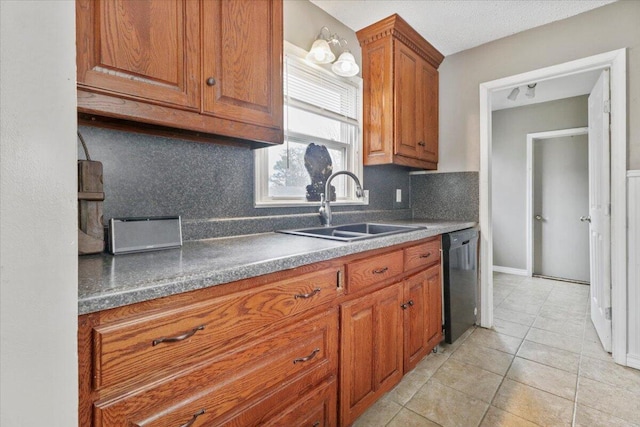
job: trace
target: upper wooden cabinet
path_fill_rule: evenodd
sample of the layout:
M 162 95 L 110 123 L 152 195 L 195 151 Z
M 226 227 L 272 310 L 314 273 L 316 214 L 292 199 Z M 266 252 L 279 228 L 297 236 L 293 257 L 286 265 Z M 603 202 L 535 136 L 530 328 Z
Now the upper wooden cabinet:
M 356 33 L 362 48 L 364 91 L 364 165 L 395 164 L 424 169 L 436 169 L 438 160 L 438 68 L 444 57 L 401 18 L 396 14 L 361 30 Z
M 282 0 L 103 0 L 77 0 L 76 14 L 77 22 L 78 110 L 83 113 L 237 138 L 264 143 L 283 143 L 282 55 L 283 51 Z

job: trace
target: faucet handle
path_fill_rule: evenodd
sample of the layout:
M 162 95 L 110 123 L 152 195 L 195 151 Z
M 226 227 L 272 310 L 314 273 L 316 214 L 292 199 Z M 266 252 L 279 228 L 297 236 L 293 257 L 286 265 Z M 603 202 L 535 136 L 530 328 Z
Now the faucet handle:
M 321 204 L 324 204 L 326 200 L 325 195 L 326 194 L 322 193 L 320 195 L 320 200 Z

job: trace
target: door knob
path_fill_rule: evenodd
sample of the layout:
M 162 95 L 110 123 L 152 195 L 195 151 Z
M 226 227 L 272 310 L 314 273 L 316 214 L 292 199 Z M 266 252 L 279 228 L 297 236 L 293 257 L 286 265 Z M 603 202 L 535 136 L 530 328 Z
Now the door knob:
M 591 217 L 589 216 L 581 216 L 580 219 L 581 222 L 587 222 L 591 223 Z
M 539 221 L 541 221 L 543 219 L 541 215 L 537 214 L 536 216 L 535 214 L 535 219 Z

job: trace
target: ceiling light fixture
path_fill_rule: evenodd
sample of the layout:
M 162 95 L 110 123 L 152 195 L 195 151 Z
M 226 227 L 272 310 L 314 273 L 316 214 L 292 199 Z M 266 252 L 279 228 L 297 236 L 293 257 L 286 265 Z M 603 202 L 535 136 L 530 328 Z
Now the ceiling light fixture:
M 535 96 L 535 90 L 537 83 L 533 83 L 535 84 L 531 84 L 527 85 L 527 90 L 525 94 L 528 98 L 534 98 Z
M 508 96 L 507 98 L 512 101 L 515 101 L 520 91 L 518 87 L 515 87 Z
M 306 60 L 319 64 L 326 64 L 331 63 L 336 59 L 335 55 L 331 50 L 331 45 L 337 45 L 342 49 L 342 53 L 339 55 L 338 59 L 332 66 L 332 71 L 339 76 L 348 77 L 355 76 L 360 70 L 352 53 L 347 48 L 347 41 L 336 34 L 331 34 L 329 28 L 323 25 L 310 50 L 306 56 Z

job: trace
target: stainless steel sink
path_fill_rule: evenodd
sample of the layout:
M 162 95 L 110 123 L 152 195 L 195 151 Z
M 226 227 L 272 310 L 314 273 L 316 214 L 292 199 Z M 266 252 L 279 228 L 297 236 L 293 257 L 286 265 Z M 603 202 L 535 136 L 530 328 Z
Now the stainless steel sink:
M 327 227 L 319 227 L 291 230 L 279 230 L 276 232 L 287 234 L 319 238 L 346 242 L 355 241 L 390 235 L 427 228 L 422 226 L 413 226 L 386 224 L 369 223 L 358 223 Z

